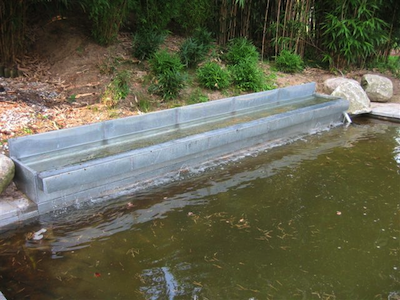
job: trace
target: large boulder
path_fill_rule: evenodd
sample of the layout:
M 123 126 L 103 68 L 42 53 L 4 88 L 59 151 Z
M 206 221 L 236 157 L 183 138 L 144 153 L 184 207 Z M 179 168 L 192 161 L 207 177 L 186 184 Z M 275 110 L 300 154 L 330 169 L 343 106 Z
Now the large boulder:
M 6 156 L 1 154 L 0 155 L 0 194 L 3 192 L 13 179 L 14 178 L 15 170 L 15 166 L 12 160 Z
M 350 106 L 348 110 L 348 113 L 355 115 L 359 114 L 368 113 L 371 111 L 370 105 L 370 101 L 367 95 L 360 85 L 356 82 L 347 81 L 343 83 L 336 88 L 331 95 L 333 96 L 340 97 L 346 99 L 350 102 Z
M 374 102 L 389 102 L 393 95 L 393 84 L 391 80 L 385 77 L 377 75 L 369 74 L 365 74 L 361 80 L 361 84 L 363 88 L 367 94 L 370 100 Z
M 330 94 L 340 85 L 346 82 L 349 82 L 358 83 L 356 80 L 350 79 L 343 77 L 337 77 L 333 78 L 330 78 L 324 81 L 323 86 L 324 91 L 326 94 Z

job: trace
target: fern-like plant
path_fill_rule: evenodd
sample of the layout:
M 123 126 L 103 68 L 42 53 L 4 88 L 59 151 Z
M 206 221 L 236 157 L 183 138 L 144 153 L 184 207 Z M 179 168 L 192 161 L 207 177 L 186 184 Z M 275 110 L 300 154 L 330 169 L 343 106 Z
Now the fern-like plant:
M 212 40 L 211 34 L 205 29 L 197 29 L 194 34 L 193 37 L 186 39 L 180 48 L 179 54 L 182 62 L 186 67 L 190 68 L 194 67 L 205 58 L 207 54 L 210 49 L 210 44 Z
M 200 62 L 204 59 L 207 53 L 207 47 L 199 42 L 195 39 L 193 38 L 189 38 L 184 41 L 184 42 L 180 48 L 180 50 L 179 54 L 182 62 L 186 67 L 190 68 L 194 67 Z
M 208 62 L 197 70 L 197 76 L 201 85 L 206 88 L 216 90 L 227 88 L 231 83 L 230 73 L 227 69 L 222 69 L 220 65 L 215 62 Z
M 304 68 L 304 63 L 301 57 L 298 55 L 294 53 L 287 50 L 282 50 L 279 55 L 275 58 L 275 62 L 276 68 L 280 71 L 287 73 L 292 73 L 301 72 Z
M 247 63 L 253 64 L 257 63 L 259 58 L 259 54 L 255 46 L 251 42 L 244 38 L 237 38 L 230 41 L 228 45 L 228 50 L 224 57 L 225 61 L 230 65 L 235 65 L 240 63 L 245 60 Z
M 352 0 L 345 6 L 339 6 L 334 10 L 326 14 L 325 21 L 322 27 L 323 31 L 323 44 L 329 52 L 324 59 L 330 61 L 331 65 L 339 68 L 354 65 L 363 67 L 367 61 L 369 57 L 376 54 L 376 50 L 387 43 L 388 39 L 388 31 L 384 29 L 389 27 L 384 21 L 377 16 L 379 9 L 376 1 Z
M 197 42 L 203 45 L 208 49 L 209 51 L 210 45 L 213 41 L 212 35 L 209 31 L 204 28 L 197 28 L 194 32 L 193 37 Z
M 110 83 L 102 96 L 102 103 L 111 108 L 115 107 L 119 102 L 121 100 L 126 98 L 130 91 L 129 87 L 130 73 L 127 71 L 122 71 L 115 76 Z
M 152 58 L 148 61 L 152 72 L 154 76 L 153 82 L 149 88 L 149 92 L 161 95 L 166 100 L 172 99 L 177 97 L 180 91 L 184 86 L 185 79 L 185 75 L 183 72 L 184 66 L 181 62 L 179 56 L 176 54 L 171 54 L 164 50 L 160 50 L 154 54 Z
M 264 89 L 264 85 L 265 80 L 263 72 L 253 61 L 249 60 L 243 60 L 243 61 L 230 67 L 230 69 L 234 83 L 240 90 L 245 91 L 252 91 L 256 92 Z
M 164 41 L 167 35 L 166 31 L 160 31 L 155 29 L 143 28 L 134 34 L 133 41 L 133 53 L 135 57 L 141 60 L 149 59 L 159 48 Z

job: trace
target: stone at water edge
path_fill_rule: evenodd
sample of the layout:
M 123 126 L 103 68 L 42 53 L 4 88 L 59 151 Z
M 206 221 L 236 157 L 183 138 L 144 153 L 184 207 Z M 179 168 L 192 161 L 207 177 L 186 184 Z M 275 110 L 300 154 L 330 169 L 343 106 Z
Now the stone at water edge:
M 333 91 L 332 96 L 340 97 L 346 99 L 350 102 L 350 106 L 347 112 L 350 114 L 355 115 L 359 114 L 368 113 L 371 111 L 370 105 L 370 101 L 367 95 L 360 85 L 356 83 L 349 81 L 350 82 L 345 82 L 340 85 Z
M 371 74 L 365 74 L 361 80 L 361 84 L 366 93 L 371 101 L 376 102 L 389 102 L 393 95 L 393 85 L 392 81 L 388 78 L 382 76 Z
M 358 82 L 357 81 L 353 79 L 349 79 L 344 77 L 333 77 L 335 78 L 330 78 L 324 81 L 323 86 L 324 91 L 326 94 L 330 94 L 340 85 L 346 82 L 352 82 L 358 84 Z
M 12 160 L 6 156 L 2 154 L 0 154 L 0 194 L 4 191 L 11 182 L 13 180 L 15 172 L 15 166 Z

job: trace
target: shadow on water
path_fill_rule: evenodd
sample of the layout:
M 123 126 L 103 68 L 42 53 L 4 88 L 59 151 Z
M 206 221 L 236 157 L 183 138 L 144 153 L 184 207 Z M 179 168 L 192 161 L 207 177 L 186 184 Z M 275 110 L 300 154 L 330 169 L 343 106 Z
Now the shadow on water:
M 356 124 L 347 128 L 338 128 L 294 141 L 287 146 L 255 151 L 238 155 L 223 163 L 204 165 L 202 172 L 187 171 L 182 173 L 176 181 L 131 195 L 122 196 L 118 201 L 84 204 L 79 207 L 45 215 L 28 226 L 6 231 L 0 237 L 0 289 L 8 299 L 360 299 L 394 299 L 400 290 L 399 262 L 400 136 L 400 127 L 393 124 L 360 120 Z M 34 240 L 34 233 L 43 228 L 47 230 L 41 239 Z

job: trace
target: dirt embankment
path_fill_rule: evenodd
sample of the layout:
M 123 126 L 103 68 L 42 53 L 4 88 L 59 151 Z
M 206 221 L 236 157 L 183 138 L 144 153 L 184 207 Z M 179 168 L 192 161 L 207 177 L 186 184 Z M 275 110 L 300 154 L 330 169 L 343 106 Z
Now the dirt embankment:
M 141 114 L 139 103 L 143 98 L 150 103 L 152 109 L 156 110 L 184 104 L 183 98 L 188 97 L 195 87 L 188 87 L 182 93 L 182 97 L 171 103 L 164 103 L 157 97 L 149 94 L 147 90 L 149 82 L 146 63 L 138 62 L 131 54 L 131 38 L 129 34 L 120 34 L 118 42 L 112 46 L 106 47 L 99 46 L 92 41 L 83 25 L 73 25 L 78 23 L 62 19 L 32 30 L 31 38 L 33 42 L 33 48 L 19 62 L 19 68 L 25 72 L 25 76 L 12 79 L 0 78 L 0 152 L 7 153 L 7 140 L 12 137 L 42 132 L 81 125 L 119 117 Z M 102 94 L 109 83 L 115 70 L 129 69 L 131 73 L 130 94 L 114 108 L 103 105 L 100 100 Z M 322 92 L 322 82 L 331 77 L 338 76 L 327 71 L 313 68 L 308 68 L 299 74 L 289 75 L 277 72 L 276 87 L 281 87 L 316 81 L 318 91 Z M 176 52 L 183 41 L 182 37 L 170 36 L 163 46 Z M 235 93 L 235 91 L 228 91 L 224 93 L 201 90 L 211 101 Z M 400 103 L 400 80 L 386 74 L 394 83 L 394 96 L 392 101 Z M 371 71 L 362 70 L 355 72 L 349 73 L 345 76 L 358 80 L 366 73 Z M 265 64 L 265 72 L 269 73 L 269 66 Z

